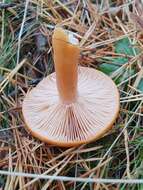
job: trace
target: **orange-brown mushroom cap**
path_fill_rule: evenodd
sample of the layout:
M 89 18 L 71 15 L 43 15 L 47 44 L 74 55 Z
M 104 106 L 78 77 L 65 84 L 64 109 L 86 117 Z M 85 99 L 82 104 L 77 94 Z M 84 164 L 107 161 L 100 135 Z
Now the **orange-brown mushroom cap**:
M 51 74 L 45 78 L 34 88 L 27 94 L 25 98 L 23 103 L 22 110 L 25 122 L 27 127 L 31 132 L 35 136 L 43 141 L 54 144 L 60 146 L 66 147 L 75 146 L 85 143 L 90 142 L 99 138 L 112 127 L 113 123 L 114 123 L 119 111 L 119 95 L 117 87 L 111 79 L 100 71 L 90 68 L 82 67 L 78 67 L 78 71 L 77 94 L 76 101 L 66 104 L 61 101 L 58 90 L 56 80 L 56 73 Z

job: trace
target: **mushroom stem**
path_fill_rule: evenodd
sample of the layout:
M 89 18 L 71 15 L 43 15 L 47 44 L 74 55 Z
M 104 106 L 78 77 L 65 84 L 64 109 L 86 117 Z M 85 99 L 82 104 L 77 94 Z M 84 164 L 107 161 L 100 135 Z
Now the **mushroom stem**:
M 78 69 L 78 61 L 80 50 L 76 39 L 71 36 L 71 34 L 66 33 L 63 29 L 59 28 L 56 28 L 53 35 L 52 42 L 54 53 L 54 62 L 56 74 L 56 78 L 57 86 L 59 93 L 60 98 L 61 100 L 64 104 L 68 104 L 72 103 L 76 101 L 77 93 L 77 89 Z

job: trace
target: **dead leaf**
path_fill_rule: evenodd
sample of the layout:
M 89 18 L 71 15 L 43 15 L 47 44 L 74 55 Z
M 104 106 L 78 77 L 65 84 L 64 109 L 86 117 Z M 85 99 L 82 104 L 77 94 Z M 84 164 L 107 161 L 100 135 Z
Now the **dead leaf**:
M 143 18 L 142 18 L 139 16 L 133 13 L 130 13 L 130 16 L 134 23 L 138 25 L 136 26 L 140 29 L 143 29 Z

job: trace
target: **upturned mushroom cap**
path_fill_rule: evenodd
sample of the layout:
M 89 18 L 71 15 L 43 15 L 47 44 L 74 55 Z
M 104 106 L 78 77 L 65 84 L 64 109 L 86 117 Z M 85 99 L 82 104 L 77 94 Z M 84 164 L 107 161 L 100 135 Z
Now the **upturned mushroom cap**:
M 81 144 L 90 142 L 99 138 L 106 132 L 111 128 L 118 114 L 119 110 L 119 94 L 116 86 L 112 80 L 107 76 L 101 72 L 97 70 L 91 68 L 81 67 L 77 67 L 77 75 L 75 71 L 75 77 L 78 76 L 77 86 L 76 83 L 76 78 L 72 85 L 74 92 L 71 96 L 66 90 L 70 91 L 70 86 L 66 87 L 67 83 L 63 88 L 63 92 L 59 92 L 60 90 L 62 91 L 60 84 L 57 83 L 57 80 L 61 81 L 64 74 L 62 76 L 56 75 L 59 71 L 59 70 L 51 74 L 45 78 L 34 88 L 29 92 L 27 94 L 24 100 L 22 109 L 25 122 L 27 127 L 31 132 L 35 136 L 43 141 L 57 145 L 67 147 L 80 145 Z M 64 33 L 53 40 L 57 40 L 57 44 L 61 40 L 65 39 L 65 44 L 67 41 L 67 36 L 63 37 L 62 35 L 68 35 L 61 30 L 59 31 Z M 60 46 L 55 47 L 55 43 L 54 46 L 56 52 Z M 78 57 L 76 51 L 74 56 Z M 57 32 L 59 35 L 58 28 L 54 34 Z M 53 60 L 58 59 L 58 54 L 57 57 Z M 66 76 L 69 81 L 70 83 L 70 79 Z M 74 76 L 71 74 L 71 78 Z M 67 70 L 65 69 L 65 74 Z M 65 97 L 65 102 L 63 101 Z M 52 42 L 56 43 L 56 41 Z M 69 48 L 66 44 L 67 48 Z M 57 69 L 57 65 L 55 64 Z M 76 69 L 74 68 L 72 71 Z M 68 100 L 72 100 L 71 102 Z

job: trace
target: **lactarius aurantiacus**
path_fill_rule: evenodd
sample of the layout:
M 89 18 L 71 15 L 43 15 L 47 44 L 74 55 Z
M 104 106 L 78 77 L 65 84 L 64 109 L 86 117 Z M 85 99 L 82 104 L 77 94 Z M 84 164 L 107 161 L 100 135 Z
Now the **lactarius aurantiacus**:
M 26 97 L 24 100 L 22 109 L 26 125 L 32 134 L 43 141 L 60 146 L 74 146 L 89 142 L 97 139 L 104 135 L 112 126 L 119 112 L 119 94 L 116 86 L 110 78 L 101 72 L 95 69 L 78 66 L 78 62 L 80 50 L 77 41 L 70 32 L 67 32 L 60 28 L 56 28 L 54 32 L 52 40 L 54 55 L 55 72 L 42 80 L 37 86 L 27 93 Z

